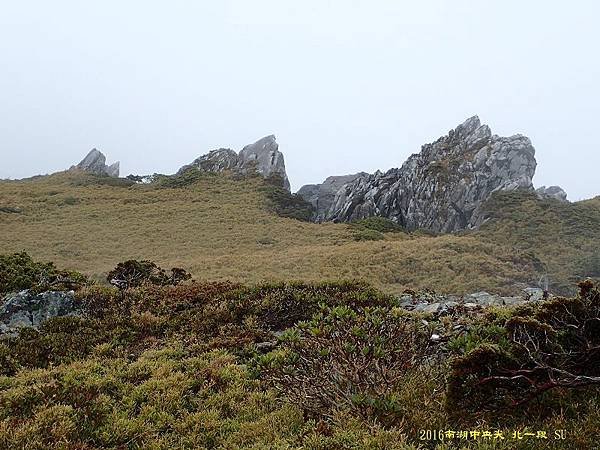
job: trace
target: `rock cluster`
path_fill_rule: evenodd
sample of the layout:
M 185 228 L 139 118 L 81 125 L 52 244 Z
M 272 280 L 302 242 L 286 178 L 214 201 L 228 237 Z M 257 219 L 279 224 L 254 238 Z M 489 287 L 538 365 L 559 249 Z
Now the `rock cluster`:
M 492 193 L 502 190 L 533 189 L 532 180 L 536 166 L 535 151 L 529 139 L 521 134 L 503 138 L 492 134 L 489 126 L 481 124 L 478 116 L 473 116 L 433 143 L 424 145 L 420 153 L 412 155 L 401 167 L 368 175 L 360 174 L 339 188 L 330 204 L 330 194 L 325 188 L 325 202 L 320 201 L 320 188 L 313 186 L 303 188 L 298 192 L 308 201 L 323 205 L 316 218 L 321 221 L 351 221 L 371 216 L 380 216 L 388 218 L 409 229 L 423 228 L 438 232 L 451 232 L 479 226 L 485 219 L 482 206 Z
M 544 291 L 539 288 L 525 288 L 521 296 L 501 296 L 484 292 L 479 292 L 463 296 L 453 295 L 443 295 L 430 292 L 407 293 L 399 297 L 401 307 L 407 310 L 437 315 L 441 315 L 481 310 L 490 306 L 516 306 L 530 302 L 542 301 L 544 297 Z
M 282 180 L 283 186 L 286 190 L 290 191 L 290 184 L 286 172 L 283 154 L 279 151 L 275 136 L 271 135 L 262 138 L 252 144 L 247 145 L 238 153 L 230 149 L 222 149 L 214 150 L 198 158 L 191 163 L 182 167 L 178 172 L 179 174 L 193 167 L 205 172 L 222 172 L 228 170 L 244 174 L 255 172 L 266 178 L 277 176 Z
M 54 317 L 72 315 L 76 314 L 76 308 L 74 302 L 74 291 L 49 291 L 35 294 L 28 290 L 19 292 L 6 295 L 0 304 L 0 334 L 13 334 L 17 332 L 19 328 L 26 327 L 30 327 L 37 328 L 44 321 Z
M 116 162 L 110 165 L 106 165 L 106 158 L 104 154 L 98 150 L 93 148 L 82 161 L 75 166 L 72 166 L 70 170 L 81 170 L 99 175 L 103 175 L 113 177 L 119 177 L 120 163 Z

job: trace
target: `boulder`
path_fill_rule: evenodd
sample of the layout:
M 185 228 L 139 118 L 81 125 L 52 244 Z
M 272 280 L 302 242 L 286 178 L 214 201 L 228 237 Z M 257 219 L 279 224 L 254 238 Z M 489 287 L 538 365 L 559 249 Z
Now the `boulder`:
M 325 221 L 347 222 L 371 216 L 381 216 L 393 220 L 409 230 L 423 228 L 437 232 L 450 232 L 477 227 L 487 219 L 482 206 L 494 192 L 520 189 L 533 190 L 532 179 L 536 168 L 535 151 L 529 139 L 521 134 L 503 138 L 492 134 L 489 126 L 481 124 L 478 116 L 473 116 L 434 142 L 423 146 L 420 153 L 412 155 L 401 167 L 368 175 L 363 175 L 341 186 L 337 191 L 328 209 L 320 215 Z M 312 202 L 320 202 L 319 195 L 315 199 L 313 190 Z
M 55 317 L 72 315 L 76 314 L 76 308 L 74 302 L 74 291 L 50 291 L 39 293 L 34 293 L 28 290 L 19 292 L 6 295 L 0 304 L 0 334 L 13 334 L 17 332 L 19 328 L 26 327 L 30 327 L 37 328 L 43 322 L 48 319 Z
M 117 162 L 109 166 L 106 165 L 106 158 L 104 154 L 98 150 L 93 148 L 82 161 L 75 166 L 71 166 L 70 170 L 81 170 L 98 175 L 104 175 L 112 177 L 119 177 L 120 163 Z
M 568 202 L 567 197 L 567 193 L 559 186 L 551 186 L 547 187 L 545 186 L 541 186 L 535 190 L 536 194 L 537 194 L 538 198 L 542 199 L 549 198 L 558 200 L 562 202 Z

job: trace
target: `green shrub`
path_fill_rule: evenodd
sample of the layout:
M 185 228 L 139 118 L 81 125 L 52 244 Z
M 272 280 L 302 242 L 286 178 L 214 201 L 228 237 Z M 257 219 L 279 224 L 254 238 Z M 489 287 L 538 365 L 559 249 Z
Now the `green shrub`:
M 282 180 L 278 177 L 272 177 L 271 179 L 267 179 L 264 184 L 260 189 L 266 196 L 268 204 L 268 208 L 278 215 L 282 217 L 290 218 L 302 221 L 311 221 L 314 211 L 313 206 L 297 194 L 293 194 L 282 187 Z
M 450 412 L 457 417 L 467 417 L 466 413 L 475 414 L 517 407 L 529 408 L 534 400 L 555 392 L 600 387 L 600 290 L 590 281 L 580 283 L 580 295 L 575 298 L 557 298 L 544 302 L 533 308 L 517 309 L 514 315 L 504 322 L 504 333 L 496 332 L 496 342 L 485 342 L 452 361 L 448 384 L 447 405 Z M 544 409 L 537 404 L 532 407 L 539 411 Z M 508 343 L 500 343 L 507 335 Z
M 172 268 L 169 276 L 164 269 L 159 267 L 153 262 L 147 260 L 141 261 L 133 260 L 129 260 L 118 264 L 116 268 L 109 272 L 107 276 L 107 281 L 120 289 L 127 289 L 140 286 L 143 284 L 148 283 L 165 286 L 170 285 L 174 286 L 184 281 L 191 279 L 191 275 L 181 268 Z
M 356 241 L 375 241 L 384 239 L 384 235 L 380 232 L 375 230 L 367 229 L 359 229 L 353 233 L 353 239 Z
M 40 291 L 47 290 L 65 290 L 76 289 L 82 286 L 87 280 L 83 275 L 77 272 L 67 271 L 61 271 L 56 268 L 53 263 L 46 263 L 36 262 L 25 252 L 21 252 L 7 255 L 0 255 L 0 293 L 12 292 L 27 289 L 32 289 Z
M 385 308 L 369 308 L 354 310 L 346 306 L 325 307 L 312 320 L 287 331 L 281 338 L 283 347 L 256 359 L 256 367 L 261 377 L 273 384 L 287 396 L 293 404 L 297 404 L 317 418 L 334 418 L 337 414 L 349 412 L 365 420 L 377 420 L 385 424 L 392 424 L 401 419 L 398 414 L 402 407 L 398 400 L 397 392 L 404 379 L 413 376 L 430 350 L 429 334 L 416 323 Z
M 382 233 L 391 232 L 404 232 L 405 230 L 402 226 L 391 220 L 383 217 L 373 216 L 353 222 L 351 223 L 358 228 L 377 231 Z

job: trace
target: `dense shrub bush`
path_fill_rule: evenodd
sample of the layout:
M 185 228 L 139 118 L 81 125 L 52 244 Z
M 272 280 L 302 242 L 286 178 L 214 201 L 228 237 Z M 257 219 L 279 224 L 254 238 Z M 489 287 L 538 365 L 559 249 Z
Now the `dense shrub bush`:
M 265 180 L 264 185 L 259 189 L 266 194 L 268 202 L 268 207 L 276 214 L 282 217 L 290 218 L 302 221 L 310 221 L 313 215 L 314 211 L 313 205 L 304 200 L 300 195 L 291 193 L 283 188 L 283 182 L 281 178 L 276 176 L 272 176 Z
M 422 325 L 387 308 L 362 308 L 354 310 L 346 306 L 325 307 L 310 321 L 301 324 L 283 334 L 281 348 L 258 358 L 255 364 L 261 376 L 273 384 L 293 402 L 318 418 L 332 418 L 340 412 L 349 412 L 365 420 L 377 420 L 385 424 L 391 424 L 398 420 L 397 415 L 401 408 L 397 395 L 398 387 L 418 370 L 431 350 L 429 335 Z
M 580 282 L 580 295 L 575 298 L 558 298 L 545 302 L 538 306 L 518 310 L 504 324 L 504 335 L 509 337 L 509 345 L 500 346 L 500 341 L 484 343 L 452 361 L 448 387 L 447 404 L 450 411 L 459 416 L 465 412 L 478 413 L 519 406 L 528 406 L 531 401 L 550 391 L 600 386 L 600 291 L 591 281 Z
M 370 229 L 357 229 L 353 234 L 353 239 L 356 241 L 375 241 L 384 239 L 384 235 L 379 231 L 374 230 Z
M 165 286 L 170 285 L 174 286 L 184 281 L 191 279 L 191 275 L 183 269 L 179 268 L 172 268 L 170 274 L 152 262 L 147 260 L 140 261 L 136 260 L 129 260 L 118 264 L 116 268 L 109 272 L 107 276 L 109 283 L 121 289 L 127 289 L 140 286 L 147 283 Z
M 32 289 L 41 291 L 50 289 L 55 290 L 76 289 L 82 286 L 86 282 L 86 278 L 78 272 L 58 270 L 53 263 L 48 263 L 36 262 L 25 252 L 4 255 L 0 255 L 0 294 L 15 291 L 27 289 Z

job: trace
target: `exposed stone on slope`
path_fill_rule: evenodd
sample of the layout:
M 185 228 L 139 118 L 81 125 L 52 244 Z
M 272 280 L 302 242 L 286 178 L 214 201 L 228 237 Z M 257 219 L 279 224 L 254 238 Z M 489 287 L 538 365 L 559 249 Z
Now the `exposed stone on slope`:
M 106 158 L 104 154 L 98 150 L 93 148 L 82 161 L 75 166 L 72 166 L 70 170 L 76 169 L 81 170 L 99 175 L 105 175 L 113 177 L 119 177 L 120 163 L 117 162 L 109 166 L 106 165 Z
M 214 150 L 198 158 L 190 164 L 182 167 L 178 172 L 179 174 L 192 167 L 196 167 L 200 170 L 208 172 L 220 172 L 228 170 L 244 174 L 255 172 L 266 178 L 274 176 L 281 178 L 284 188 L 289 191 L 290 185 L 285 169 L 284 156 L 278 149 L 278 145 L 274 134 L 260 139 L 254 143 L 246 146 L 238 154 L 234 151 L 230 149 L 224 149 Z
M 54 291 L 49 291 L 37 294 L 25 290 L 20 292 L 6 295 L 0 304 L 0 334 L 12 334 L 17 332 L 19 328 L 26 327 L 30 327 L 37 328 L 44 321 L 50 318 L 75 314 L 76 310 L 74 303 L 74 292 Z
M 408 310 L 436 315 L 444 315 L 456 313 L 462 313 L 470 311 L 482 310 L 491 306 L 517 306 L 532 302 L 543 301 L 544 295 L 542 288 L 530 288 L 523 289 L 521 295 L 511 296 L 502 296 L 485 292 L 478 292 L 466 295 L 453 295 L 437 294 L 430 291 L 415 292 L 410 294 L 406 293 L 398 297 L 401 307 Z
M 325 179 L 324 183 L 318 184 L 306 185 L 300 188 L 297 193 L 308 202 L 312 204 L 315 209 L 313 220 L 317 222 L 325 221 L 327 212 L 330 208 L 335 198 L 336 194 L 344 185 L 368 174 L 364 172 L 355 174 L 338 176 L 331 176 Z
M 535 191 L 539 198 L 552 198 L 560 201 L 567 202 L 567 193 L 559 186 L 553 186 L 545 187 L 547 186 L 542 186 Z
M 485 219 L 481 207 L 493 192 L 501 190 L 532 189 L 532 178 L 536 169 L 535 151 L 528 138 L 521 135 L 502 137 L 492 134 L 487 125 L 481 125 L 479 118 L 475 115 L 433 143 L 424 145 L 420 153 L 413 155 L 399 168 L 360 177 L 340 188 L 331 205 L 324 215 L 324 220 L 341 221 L 351 221 L 371 216 L 382 216 L 390 219 L 409 229 L 423 228 L 439 232 L 450 232 L 479 226 Z

